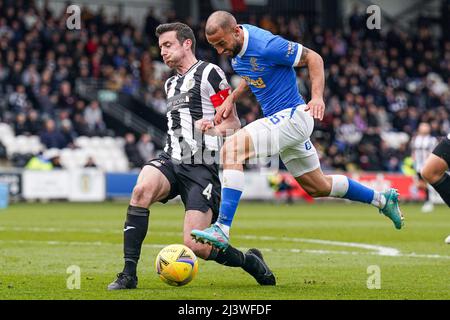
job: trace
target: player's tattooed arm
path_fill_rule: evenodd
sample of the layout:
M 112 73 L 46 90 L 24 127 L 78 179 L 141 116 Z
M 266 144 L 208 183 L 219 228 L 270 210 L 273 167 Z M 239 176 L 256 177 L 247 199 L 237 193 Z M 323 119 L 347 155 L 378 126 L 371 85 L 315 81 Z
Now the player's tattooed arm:
M 299 62 L 297 66 L 303 66 L 307 65 L 307 60 L 309 52 L 309 49 L 305 47 L 303 47 L 303 48 Z

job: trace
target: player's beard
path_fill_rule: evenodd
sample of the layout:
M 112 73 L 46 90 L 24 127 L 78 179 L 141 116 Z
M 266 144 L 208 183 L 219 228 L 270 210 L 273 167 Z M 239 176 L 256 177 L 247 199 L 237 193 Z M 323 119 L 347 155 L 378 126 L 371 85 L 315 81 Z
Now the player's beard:
M 241 46 L 237 41 L 232 50 L 232 58 L 234 58 L 238 55 L 242 48 L 242 44 Z
M 165 62 L 166 65 L 173 70 L 177 70 L 179 68 L 182 59 L 180 59 L 177 57 L 171 57 L 171 59 L 169 61 Z

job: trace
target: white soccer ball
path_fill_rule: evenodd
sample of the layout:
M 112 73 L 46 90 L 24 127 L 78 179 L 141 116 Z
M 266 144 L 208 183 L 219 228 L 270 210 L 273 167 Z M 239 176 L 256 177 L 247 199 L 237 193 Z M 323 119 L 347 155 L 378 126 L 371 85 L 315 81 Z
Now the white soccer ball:
M 450 235 L 445 239 L 445 243 L 450 244 Z

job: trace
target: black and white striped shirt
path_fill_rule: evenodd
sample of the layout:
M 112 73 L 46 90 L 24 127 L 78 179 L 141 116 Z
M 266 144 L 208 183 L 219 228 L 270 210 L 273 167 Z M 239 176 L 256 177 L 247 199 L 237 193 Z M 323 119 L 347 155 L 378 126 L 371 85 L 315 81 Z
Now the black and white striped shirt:
M 217 65 L 199 60 L 183 75 L 177 74 L 166 81 L 165 88 L 167 99 L 168 137 L 164 151 L 174 159 L 186 163 L 204 163 L 204 154 L 210 155 L 219 150 L 219 146 L 221 142 L 219 138 L 203 134 L 195 129 L 195 121 L 203 118 L 213 120 L 215 113 L 215 109 L 211 101 L 211 96 L 222 90 L 230 87 L 223 72 Z
M 413 138 L 411 145 L 411 148 L 414 161 L 414 167 L 417 172 L 420 172 L 424 165 L 426 160 L 437 144 L 438 142 L 437 138 L 430 135 L 418 135 Z

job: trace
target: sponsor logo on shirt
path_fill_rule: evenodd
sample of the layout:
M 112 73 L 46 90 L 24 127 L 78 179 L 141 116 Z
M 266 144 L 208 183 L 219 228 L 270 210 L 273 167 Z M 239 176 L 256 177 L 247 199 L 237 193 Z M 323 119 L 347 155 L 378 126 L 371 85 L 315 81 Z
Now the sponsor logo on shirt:
M 251 85 L 257 88 L 265 88 L 266 86 L 263 79 L 260 77 L 259 77 L 255 80 L 256 79 L 251 79 L 251 78 L 247 76 L 243 76 L 242 78 L 247 82 L 247 84 Z

